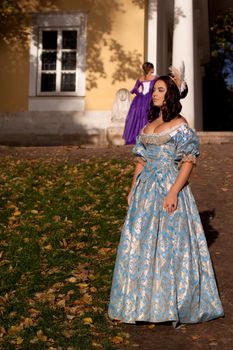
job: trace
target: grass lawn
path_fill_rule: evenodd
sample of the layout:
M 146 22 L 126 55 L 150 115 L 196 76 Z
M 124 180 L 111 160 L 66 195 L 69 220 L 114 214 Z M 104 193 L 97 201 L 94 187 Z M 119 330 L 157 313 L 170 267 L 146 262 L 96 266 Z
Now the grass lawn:
M 76 163 L 55 160 L 43 161 L 15 161 L 3 159 L 0 166 L 0 265 L 1 272 L 0 285 L 0 349 L 50 349 L 84 350 L 93 349 L 114 349 L 129 342 L 127 333 L 121 333 L 120 328 L 107 319 L 107 309 L 116 249 L 119 239 L 120 231 L 126 212 L 126 197 L 130 184 L 133 166 L 124 161 L 87 161 Z

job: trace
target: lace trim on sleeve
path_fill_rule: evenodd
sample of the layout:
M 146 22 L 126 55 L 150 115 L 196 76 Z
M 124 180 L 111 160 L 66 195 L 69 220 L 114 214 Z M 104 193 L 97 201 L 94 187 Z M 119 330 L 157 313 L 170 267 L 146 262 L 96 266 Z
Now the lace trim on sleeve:
M 193 166 L 196 166 L 196 156 L 195 156 L 191 154 L 187 154 L 189 155 L 184 155 L 180 162 L 179 161 L 178 167 L 180 170 L 181 165 L 186 162 L 189 162 L 193 164 Z

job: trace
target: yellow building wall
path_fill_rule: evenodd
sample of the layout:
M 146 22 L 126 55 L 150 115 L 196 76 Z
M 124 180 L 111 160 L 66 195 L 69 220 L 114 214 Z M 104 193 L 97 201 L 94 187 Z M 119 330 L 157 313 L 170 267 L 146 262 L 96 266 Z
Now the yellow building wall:
M 141 74 L 140 66 L 143 62 L 144 51 L 144 9 L 140 8 L 136 1 L 128 0 L 122 2 L 119 0 L 82 0 L 77 2 L 76 0 L 55 0 L 51 2 L 57 6 L 58 11 L 85 11 L 87 14 L 87 64 L 86 75 L 87 85 L 85 101 L 85 110 L 111 110 L 116 91 L 121 88 L 126 88 L 130 90 L 133 86 L 136 77 Z M 5 45 L 1 45 L 0 50 L 0 112 L 23 112 L 28 110 L 29 68 L 29 52 L 26 48 L 20 54 L 16 52 L 11 52 Z M 114 62 L 112 62 L 112 55 Z
M 0 112 L 22 112 L 27 111 L 28 107 L 28 101 L 29 67 L 29 61 L 28 50 L 23 49 L 18 52 L 7 47 L 6 45 L 2 44 L 0 47 L 0 106 Z

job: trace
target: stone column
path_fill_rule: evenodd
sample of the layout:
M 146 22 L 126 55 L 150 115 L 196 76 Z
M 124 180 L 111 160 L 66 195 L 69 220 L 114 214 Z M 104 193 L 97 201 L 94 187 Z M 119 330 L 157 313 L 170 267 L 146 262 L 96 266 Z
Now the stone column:
M 145 59 L 150 62 L 154 64 L 155 70 L 157 73 L 157 23 L 158 19 L 157 6 L 157 0 L 148 0 L 147 19 L 148 19 L 147 26 L 147 33 L 146 52 Z
M 189 91 L 188 95 L 185 99 L 181 101 L 183 107 L 182 110 L 182 114 L 188 121 L 191 127 L 195 127 L 195 119 L 194 96 L 194 50 L 193 27 L 193 0 L 174 0 L 174 21 L 173 44 L 173 54 L 172 63 L 175 67 L 179 68 L 183 60 L 185 64 L 185 77 L 188 85 Z

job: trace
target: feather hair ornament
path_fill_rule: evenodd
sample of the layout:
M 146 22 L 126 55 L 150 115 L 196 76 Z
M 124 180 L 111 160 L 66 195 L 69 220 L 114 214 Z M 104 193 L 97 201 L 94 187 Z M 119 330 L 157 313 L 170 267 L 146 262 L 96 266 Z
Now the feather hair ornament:
M 170 76 L 177 86 L 180 92 L 181 98 L 187 97 L 186 96 L 188 92 L 188 88 L 187 84 L 184 79 L 185 79 L 185 65 L 183 60 L 180 67 L 180 69 L 177 69 L 177 68 L 173 66 L 169 67 L 170 74 L 169 72 L 169 74 Z
M 183 84 L 185 73 L 185 66 L 183 60 L 179 70 L 177 68 L 173 66 L 169 67 L 170 75 L 173 80 L 176 84 L 179 89 L 180 90 L 181 90 L 182 82 Z

